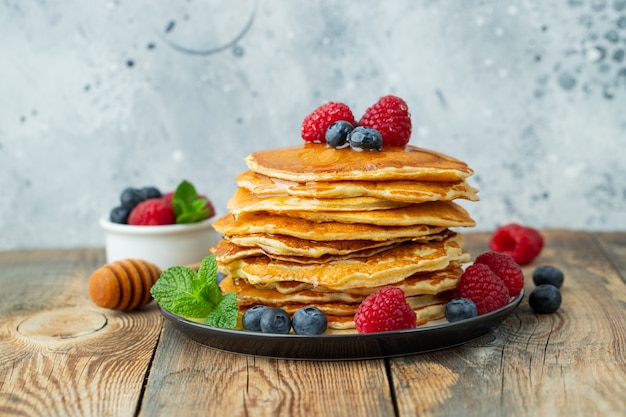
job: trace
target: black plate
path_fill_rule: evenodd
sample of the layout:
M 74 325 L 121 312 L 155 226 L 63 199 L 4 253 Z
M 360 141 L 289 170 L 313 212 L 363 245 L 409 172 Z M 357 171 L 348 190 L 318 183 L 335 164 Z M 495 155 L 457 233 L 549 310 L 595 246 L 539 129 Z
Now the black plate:
M 516 309 L 524 295 L 523 291 L 505 307 L 484 315 L 465 320 L 449 323 L 445 320 L 438 320 L 417 328 L 409 330 L 364 334 L 338 334 L 311 336 L 290 334 L 286 335 L 267 334 L 242 330 L 235 330 L 212 327 L 188 320 L 161 308 L 162 314 L 177 328 L 193 340 L 210 348 L 242 354 L 287 359 L 324 360 L 355 360 L 402 356 L 447 348 L 462 344 L 487 333 L 497 326 Z

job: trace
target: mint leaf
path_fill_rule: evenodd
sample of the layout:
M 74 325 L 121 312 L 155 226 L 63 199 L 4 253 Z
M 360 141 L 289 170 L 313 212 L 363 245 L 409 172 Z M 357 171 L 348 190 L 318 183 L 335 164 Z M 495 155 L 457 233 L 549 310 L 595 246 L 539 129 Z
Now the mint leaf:
M 199 318 L 205 317 L 212 310 L 213 306 L 206 299 L 207 286 L 200 280 L 196 272 L 191 268 L 180 266 L 175 266 L 165 270 L 153 286 L 150 291 L 154 299 L 164 308 L 181 316 Z
M 195 188 L 190 182 L 183 180 L 178 186 L 173 196 L 172 202 L 177 224 L 186 224 L 199 222 L 211 216 L 213 211 L 209 208 L 208 200 L 199 196 Z
M 205 319 L 204 323 L 211 326 L 223 328 L 233 328 L 237 325 L 238 313 L 238 308 L 236 302 L 236 293 L 232 292 L 224 295 L 214 310 L 209 313 Z
M 217 284 L 217 263 L 215 255 L 205 257 L 201 262 L 197 274 L 200 280 L 202 280 L 206 283 L 207 289 L 205 296 L 208 301 L 214 305 L 218 304 L 222 297 L 222 296 Z
M 202 259 L 198 272 L 189 267 L 177 266 L 166 269 L 151 289 L 152 296 L 162 307 L 178 315 L 190 318 L 202 318 L 207 325 L 225 328 L 233 328 L 237 325 L 238 311 L 235 293 L 222 294 L 217 284 L 217 262 L 214 254 Z

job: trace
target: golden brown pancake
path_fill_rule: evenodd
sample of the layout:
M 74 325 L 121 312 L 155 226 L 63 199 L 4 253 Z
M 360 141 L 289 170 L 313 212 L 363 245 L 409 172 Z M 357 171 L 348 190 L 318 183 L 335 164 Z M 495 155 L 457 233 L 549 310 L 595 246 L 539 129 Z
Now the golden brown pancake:
M 258 151 L 247 156 L 245 160 L 250 170 L 274 178 L 298 182 L 317 181 L 339 181 L 352 180 L 369 181 L 408 180 L 446 182 L 455 182 L 464 180 L 474 173 L 464 162 L 441 153 L 408 145 L 404 147 L 390 147 L 378 152 L 356 152 L 349 148 L 339 150 L 323 144 L 307 144 L 298 146 Z
M 341 255 L 322 254 L 316 257 L 311 257 L 306 254 L 302 256 L 266 253 L 261 247 L 255 246 L 246 247 L 237 245 L 227 240 L 223 240 L 210 250 L 215 254 L 218 261 L 226 264 L 242 258 L 265 255 L 272 259 L 297 263 L 323 263 L 356 257 L 368 257 L 388 249 L 395 245 L 389 244 L 351 252 Z M 315 242 L 309 242 L 309 250 Z M 403 242 L 397 242 L 396 246 Z
M 214 221 L 213 226 L 217 231 L 226 236 L 241 235 L 247 235 L 256 233 L 275 234 L 285 235 L 307 240 L 323 241 L 344 240 L 372 240 L 383 241 L 400 238 L 412 238 L 440 233 L 444 231 L 446 227 L 421 225 L 405 226 L 380 226 L 368 224 L 351 224 L 334 222 L 322 223 L 311 222 L 304 219 L 273 215 L 263 212 L 256 212 L 252 213 L 245 213 L 235 216 L 230 213 Z
M 271 256 L 279 257 L 283 256 L 306 257 L 313 259 L 328 255 L 340 256 L 371 249 L 388 247 L 412 239 L 408 238 L 391 239 L 384 241 L 362 240 L 311 241 L 278 234 L 254 233 L 245 235 L 234 235 L 227 237 L 227 240 L 236 245 L 247 247 L 256 247 Z M 441 234 L 429 235 L 415 239 L 420 241 L 437 240 L 445 235 Z M 228 257 L 227 253 L 223 252 L 222 258 L 227 261 Z M 218 245 L 217 250 L 221 250 Z
M 455 199 L 478 200 L 477 190 L 469 185 L 466 181 L 448 182 L 433 182 L 404 180 L 374 181 L 312 181 L 300 183 L 273 178 L 248 170 L 238 175 L 237 184 L 241 187 L 260 197 L 275 195 L 288 195 L 309 198 L 333 198 L 370 197 L 416 204 L 431 201 L 450 201 Z
M 256 304 L 275 305 L 280 305 L 298 303 L 328 303 L 332 302 L 353 303 L 359 303 L 369 295 L 384 287 L 377 287 L 369 288 L 365 291 L 347 292 L 339 292 L 319 287 L 315 288 L 309 286 L 301 290 L 284 293 L 275 288 L 260 289 L 250 284 L 245 279 L 237 279 L 235 283 L 231 277 L 227 277 L 219 284 L 223 292 L 236 292 L 238 305 L 251 306 Z M 402 281 L 391 285 L 402 289 L 406 297 L 422 295 L 434 295 L 455 289 L 462 273 L 462 268 L 453 268 L 447 270 L 416 274 Z
M 475 222 L 464 208 L 453 202 L 425 202 L 427 203 L 414 204 L 404 207 L 386 210 L 379 210 L 372 212 L 358 212 L 322 211 L 317 212 L 305 211 L 296 211 L 286 212 L 285 215 L 304 219 L 317 223 L 324 222 L 357 223 L 375 224 L 381 226 L 405 226 L 422 225 L 452 227 L 475 227 Z
M 385 249 L 409 240 L 417 242 L 439 241 L 448 237 L 452 232 L 445 229 L 442 233 L 408 238 L 391 239 L 384 241 L 356 240 L 319 241 L 306 240 L 283 235 L 267 234 L 232 235 L 227 237 L 210 250 L 216 254 L 218 261 L 226 263 L 239 258 L 250 256 L 256 256 L 264 254 L 273 258 L 297 262 L 325 262 L 330 257 L 348 256 L 355 253 L 363 253 L 363 251 Z
M 245 158 L 249 170 L 237 176 L 238 189 L 228 203 L 229 214 L 216 220 L 213 225 L 225 238 L 210 251 L 216 254 L 219 271 L 228 276 L 220 285 L 224 292 L 236 291 L 240 317 L 249 306 L 260 304 L 283 308 L 290 314 L 307 305 L 316 306 L 326 314 L 330 332 L 354 332 L 354 315 L 360 303 L 369 295 L 389 285 L 401 288 L 418 317 L 418 324 L 443 317 L 446 302 L 451 298 L 462 274 L 461 264 L 470 260 L 469 254 L 463 250 L 463 236 L 449 228 L 474 226 L 475 222 L 464 208 L 452 201 L 456 199 L 478 200 L 477 191 L 465 181 L 474 173 L 464 162 L 437 152 L 412 146 L 386 148 L 379 152 L 356 152 L 349 148 L 335 149 L 321 143 L 255 152 Z
M 433 271 L 419 272 L 401 281 L 390 285 L 400 287 L 405 293 L 413 295 L 422 294 L 431 294 L 451 289 L 456 286 L 463 271 L 459 262 L 454 261 L 450 263 L 449 267 L 443 270 Z M 312 284 L 292 281 L 279 281 L 265 286 L 279 292 L 287 294 L 309 289 L 313 289 L 317 291 L 333 291 L 326 288 L 319 286 L 314 287 Z M 369 288 L 349 288 L 342 291 L 343 292 L 360 296 L 367 296 L 377 291 L 381 287 L 373 287 Z
M 461 234 L 454 234 L 444 241 L 421 243 L 407 242 L 367 258 L 354 258 L 322 264 L 302 264 L 272 260 L 265 256 L 260 256 L 240 259 L 228 264 L 219 264 L 220 272 L 235 278 L 245 278 L 252 285 L 262 285 L 279 281 L 298 281 L 339 291 L 354 288 L 372 288 L 397 283 L 418 272 L 435 271 L 448 268 L 452 262 L 469 262 L 469 255 L 462 250 L 463 239 Z
M 409 203 L 387 200 L 371 197 L 359 197 L 326 199 L 316 198 L 308 198 L 292 196 L 269 196 L 261 198 L 251 193 L 247 190 L 243 188 L 238 188 L 233 196 L 227 204 L 227 208 L 235 215 L 250 212 L 260 212 L 283 213 L 296 210 L 319 211 L 360 211 L 381 210 L 405 206 Z

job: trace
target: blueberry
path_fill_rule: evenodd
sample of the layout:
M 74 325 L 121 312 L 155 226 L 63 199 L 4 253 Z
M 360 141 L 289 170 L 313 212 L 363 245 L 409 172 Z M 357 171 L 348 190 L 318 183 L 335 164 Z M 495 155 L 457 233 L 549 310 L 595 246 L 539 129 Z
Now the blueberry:
M 562 286 L 564 280 L 564 276 L 563 272 L 559 269 L 555 267 L 551 266 L 538 266 L 533 273 L 533 281 L 536 285 L 549 284 L 559 288 Z
M 140 195 L 142 196 L 143 200 L 145 200 L 153 198 L 159 198 L 163 197 L 161 191 L 157 188 L 153 186 L 148 186 L 139 190 Z
M 352 130 L 349 135 L 348 138 L 349 145 L 355 150 L 359 151 L 366 150 L 381 150 L 383 143 L 381 134 L 376 130 L 371 128 L 367 128 L 359 126 Z
M 269 307 L 262 305 L 256 305 L 245 311 L 242 318 L 242 322 L 244 329 L 252 331 L 261 331 L 261 325 L 260 323 L 263 313 L 269 309 Z
M 328 144 L 333 147 L 339 149 L 349 146 L 347 139 L 349 134 L 353 129 L 352 124 L 346 121 L 341 120 L 333 123 L 328 128 L 325 134 L 325 139 Z
M 464 298 L 456 298 L 451 300 L 446 304 L 445 311 L 445 317 L 449 322 L 453 322 L 478 316 L 477 308 L 474 302 L 468 299 Z
M 269 308 L 261 314 L 260 324 L 261 332 L 265 333 L 288 334 L 291 328 L 291 321 L 290 317 L 286 311 L 280 308 Z
M 110 215 L 110 221 L 114 223 L 127 224 L 128 222 L 128 218 L 132 209 L 122 206 L 118 206 L 111 210 Z
M 129 187 L 124 189 L 120 196 L 121 206 L 131 209 L 144 200 L 141 190 Z
M 316 335 L 323 334 L 327 328 L 327 317 L 321 310 L 313 306 L 307 306 L 297 310 L 293 315 L 292 324 L 295 333 L 303 335 Z
M 531 293 L 529 297 L 529 304 L 533 311 L 540 314 L 547 314 L 556 312 L 560 307 L 562 299 L 561 294 L 558 288 L 549 284 L 543 284 L 536 287 Z

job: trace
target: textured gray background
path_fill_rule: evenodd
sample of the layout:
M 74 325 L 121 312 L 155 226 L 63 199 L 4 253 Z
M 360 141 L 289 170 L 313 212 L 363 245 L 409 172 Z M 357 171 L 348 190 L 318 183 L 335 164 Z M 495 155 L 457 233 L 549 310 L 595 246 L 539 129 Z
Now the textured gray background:
M 222 210 L 235 188 L 235 175 L 246 168 L 241 158 L 257 149 L 300 144 L 299 129 L 303 117 L 326 100 L 342 101 L 351 106 L 357 117 L 383 94 L 396 94 L 407 100 L 415 123 L 412 144 L 439 150 L 468 162 L 476 173 L 471 182 L 480 189 L 481 202 L 466 204 L 482 231 L 513 220 L 538 227 L 562 227 L 593 230 L 626 229 L 626 0 L 490 1 L 248 1 L 52 1 L 5 0 L 0 7 L 0 248 L 99 246 L 104 243 L 97 219 L 115 205 L 123 187 L 153 185 L 169 191 L 182 179 L 189 179 Z

